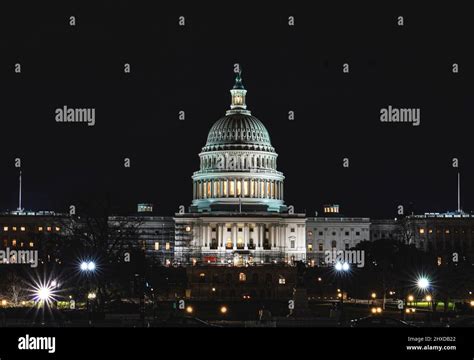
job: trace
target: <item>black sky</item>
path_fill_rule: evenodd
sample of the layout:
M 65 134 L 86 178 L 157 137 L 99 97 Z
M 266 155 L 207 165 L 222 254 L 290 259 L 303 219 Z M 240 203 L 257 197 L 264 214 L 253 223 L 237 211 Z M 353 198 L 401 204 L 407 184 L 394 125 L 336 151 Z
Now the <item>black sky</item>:
M 274 5 L 259 9 L 241 2 L 233 8 L 231 3 L 215 7 L 176 2 L 172 7 L 152 8 L 126 1 L 98 1 L 94 8 L 77 5 L 17 7 L 1 13 L 0 78 L 0 129 L 2 148 L 0 156 L 0 210 L 17 207 L 17 172 L 12 159 L 22 157 L 25 207 L 36 210 L 51 209 L 59 210 L 89 194 L 109 192 L 124 210 L 133 210 L 138 201 L 152 202 L 160 215 L 172 215 L 180 205 L 188 206 L 192 196 L 191 174 L 199 167 L 198 155 L 212 125 L 229 107 L 234 63 L 241 63 L 249 108 L 266 126 L 279 156 L 278 167 L 285 175 L 285 201 L 311 215 L 325 203 L 338 203 L 347 216 L 394 217 L 397 204 L 413 203 L 416 212 L 454 210 L 456 206 L 456 170 L 451 167 L 451 158 L 460 159 L 463 187 L 463 209 L 474 209 L 472 157 L 472 138 L 474 61 L 471 53 L 474 24 L 467 9 L 441 7 L 420 9 L 396 7 L 367 9 L 338 6 L 293 5 L 287 8 Z M 414 127 L 408 124 L 384 124 L 379 121 L 379 108 L 389 106 L 421 108 L 421 126 Z M 55 123 L 54 109 L 63 106 L 96 108 L 96 126 Z M 22 66 L 22 74 L 14 74 L 13 67 L 18 61 Z M 342 63 L 350 63 L 350 74 L 342 74 Z M 451 73 L 452 62 L 459 63 L 460 74 Z M 131 74 L 123 74 L 123 63 L 131 63 Z M 131 157 L 131 169 L 123 167 L 123 157 Z M 396 26 L 398 15 L 405 17 L 405 27 Z M 286 120 L 289 109 L 295 111 L 296 121 Z M 185 28 L 177 26 L 181 14 L 187 19 Z M 343 157 L 350 158 L 350 169 L 342 168 Z M 296 27 L 286 25 L 290 15 L 295 16 Z M 76 16 L 77 27 L 69 27 L 70 15 Z M 179 110 L 186 111 L 186 121 L 178 121 Z

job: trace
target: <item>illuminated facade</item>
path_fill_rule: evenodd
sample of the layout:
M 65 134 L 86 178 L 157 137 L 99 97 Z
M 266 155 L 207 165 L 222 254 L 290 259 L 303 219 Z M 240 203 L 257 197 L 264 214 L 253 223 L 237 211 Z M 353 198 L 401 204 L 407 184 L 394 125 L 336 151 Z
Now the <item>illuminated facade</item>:
M 277 154 L 271 143 L 269 134 L 262 122 L 251 114 L 246 105 L 246 91 L 242 83 L 241 73 L 238 73 L 231 94 L 231 105 L 225 116 L 221 118 L 213 125 L 208 134 L 207 141 L 200 154 L 200 169 L 193 174 L 193 200 L 188 213 L 176 214 L 175 258 L 177 263 L 185 263 L 196 262 L 239 265 L 288 262 L 305 259 L 305 214 L 293 214 L 284 203 L 284 175 L 277 170 Z

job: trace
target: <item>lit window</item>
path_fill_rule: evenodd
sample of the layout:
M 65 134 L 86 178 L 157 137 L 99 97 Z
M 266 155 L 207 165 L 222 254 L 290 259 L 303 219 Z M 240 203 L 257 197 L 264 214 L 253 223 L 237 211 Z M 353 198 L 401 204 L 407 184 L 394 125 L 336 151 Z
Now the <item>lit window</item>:
M 17 227 L 12 227 L 13 232 L 14 231 L 17 231 Z
M 244 282 L 246 281 L 246 274 L 244 273 L 239 273 L 239 281 Z
M 17 244 L 17 243 L 16 239 L 13 239 L 12 242 L 12 246 L 16 246 Z
M 308 251 L 312 251 L 313 250 L 313 246 L 310 242 L 310 244 L 308 244 Z
M 155 250 L 158 251 L 159 249 L 159 242 L 155 242 L 154 245 Z
M 226 247 L 227 249 L 231 249 L 233 248 L 233 244 L 231 238 L 228 238 L 226 243 Z
M 449 228 L 448 230 L 447 228 L 445 231 L 446 234 L 449 234 L 450 232 Z
M 166 250 L 170 250 L 170 243 L 168 242 L 166 242 L 165 247 Z
M 43 227 L 39 226 L 41 227 L 38 227 L 38 231 L 43 231 Z
M 424 234 L 425 233 L 425 229 L 424 228 L 420 228 L 419 231 L 420 234 Z
M 58 232 L 60 231 L 60 227 L 55 227 L 55 231 Z
M 48 233 L 49 232 L 50 232 L 52 228 L 49 226 L 47 228 Z
M 187 231 L 185 232 L 190 232 L 191 231 L 191 227 L 190 226 L 186 226 L 185 230 Z
M 431 229 L 429 229 L 428 233 L 429 231 L 429 234 L 432 234 L 433 230 Z
M 8 226 L 4 226 L 3 229 L 4 231 L 8 231 Z
M 26 230 L 24 226 L 20 227 L 21 232 L 22 231 L 25 231 Z
M 32 242 L 30 242 L 29 245 L 30 247 L 34 247 L 34 243 Z
M 280 277 L 279 279 L 279 283 L 280 285 L 284 285 L 286 283 L 286 279 L 284 277 Z

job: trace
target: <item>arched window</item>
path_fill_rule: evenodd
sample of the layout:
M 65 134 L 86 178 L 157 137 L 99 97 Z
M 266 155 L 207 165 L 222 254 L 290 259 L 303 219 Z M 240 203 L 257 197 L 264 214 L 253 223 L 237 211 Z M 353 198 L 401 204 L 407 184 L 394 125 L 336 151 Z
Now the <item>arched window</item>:
M 239 281 L 241 282 L 245 282 L 247 278 L 245 273 L 241 272 L 240 274 L 239 272 Z
M 337 248 L 337 243 L 334 239 L 331 243 L 331 247 L 334 249 L 335 248 Z

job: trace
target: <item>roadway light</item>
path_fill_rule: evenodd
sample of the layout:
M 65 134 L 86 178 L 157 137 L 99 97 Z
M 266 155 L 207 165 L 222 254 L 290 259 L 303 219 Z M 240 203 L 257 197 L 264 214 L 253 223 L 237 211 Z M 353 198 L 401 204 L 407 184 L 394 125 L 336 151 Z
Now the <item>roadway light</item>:
M 49 302 L 49 301 L 51 298 L 51 291 L 50 287 L 44 286 L 42 286 L 38 288 L 36 292 L 36 295 L 38 299 L 44 302 Z
M 220 309 L 221 314 L 226 314 L 228 312 L 228 308 L 226 306 L 222 306 Z
M 425 277 L 422 277 L 417 280 L 417 286 L 422 290 L 426 290 L 430 285 L 430 284 L 429 280 Z
M 188 306 L 186 307 L 186 311 L 188 314 L 192 314 L 194 310 L 192 306 Z
M 80 270 L 84 272 L 94 272 L 96 269 L 96 263 L 93 261 L 82 261 L 80 264 Z
M 371 295 L 371 298 L 374 299 L 376 298 L 376 294 L 374 291 Z
M 408 297 L 408 301 L 411 302 L 415 301 L 414 300 L 414 296 L 413 295 L 409 295 Z
M 348 263 L 346 262 L 345 261 L 342 265 L 342 270 L 344 271 L 348 271 L 349 269 L 350 268 Z
M 405 311 L 405 313 L 409 314 L 411 312 L 410 308 L 406 308 Z
M 371 308 L 371 310 L 372 314 L 376 314 L 377 313 L 377 309 L 375 308 Z
M 382 308 L 381 307 L 377 307 L 376 310 L 377 313 L 382 313 Z
M 337 271 L 341 271 L 343 267 L 342 268 L 342 263 L 338 262 L 335 264 L 335 270 Z
M 431 295 L 427 295 L 426 297 L 426 301 L 429 302 L 433 301 L 432 300 L 432 296 Z

